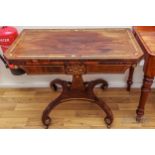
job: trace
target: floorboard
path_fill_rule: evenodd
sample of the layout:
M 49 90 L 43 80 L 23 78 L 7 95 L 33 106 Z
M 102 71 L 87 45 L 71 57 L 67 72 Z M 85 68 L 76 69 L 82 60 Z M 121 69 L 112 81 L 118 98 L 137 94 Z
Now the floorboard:
M 42 112 L 49 102 L 60 94 L 60 89 L 57 93 L 47 88 L 25 89 L 4 89 L 0 88 L 0 128 L 4 128 L 31 129 L 40 129 L 45 127 L 42 125 L 41 118 Z M 155 89 L 153 89 L 146 106 L 145 116 L 141 124 L 135 121 L 135 115 L 136 117 L 135 111 L 137 107 L 139 99 L 140 93 L 140 89 L 132 89 L 131 92 L 128 92 L 124 89 L 117 89 L 111 88 L 103 91 L 98 88 L 94 92 L 107 103 L 111 108 L 114 114 L 114 120 L 113 124 L 111 128 L 144 128 L 155 128 Z M 96 105 L 92 103 L 81 101 L 75 101 L 77 100 L 63 103 L 58 106 L 52 111 L 50 115 L 52 118 L 52 124 L 49 128 L 60 129 L 82 129 L 90 129 L 88 128 L 96 129 L 94 128 L 102 129 L 106 128 L 105 124 L 103 119 L 105 115 L 103 111 Z

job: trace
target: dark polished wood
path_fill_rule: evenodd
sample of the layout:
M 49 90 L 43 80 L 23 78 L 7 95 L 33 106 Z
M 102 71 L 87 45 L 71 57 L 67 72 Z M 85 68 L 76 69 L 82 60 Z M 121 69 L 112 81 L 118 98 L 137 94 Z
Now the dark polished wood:
M 137 110 L 137 121 L 140 121 L 142 118 L 144 114 L 145 105 L 147 101 L 149 94 L 151 90 L 151 86 L 152 86 L 155 74 L 155 26 L 135 26 L 137 27 L 133 27 L 133 32 L 136 38 L 144 52 L 144 56 L 145 61 L 144 68 L 144 76 L 143 85 L 141 89 L 141 94 L 139 104 Z
M 131 86 L 133 83 L 133 75 L 135 66 L 131 66 L 129 70 L 129 74 L 127 82 L 127 91 L 130 91 L 131 90 Z
M 48 105 L 44 111 L 42 117 L 42 121 L 46 128 L 50 125 L 51 121 L 49 114 L 54 107 L 63 102 L 74 99 L 86 100 L 97 104 L 104 110 L 106 114 L 105 121 L 109 128 L 113 121 L 113 115 L 111 110 L 105 102 L 100 99 L 94 94 L 93 90 L 96 85 L 101 84 L 101 88 L 104 89 L 108 87 L 108 83 L 104 79 L 99 79 L 92 81 L 83 81 L 83 74 L 106 73 L 124 73 L 128 69 L 130 69 L 129 76 L 127 84 L 129 91 L 131 86 L 134 68 L 138 61 L 142 58 L 143 54 L 141 50 L 130 29 L 78 29 L 62 30 L 58 30 L 24 30 L 14 43 L 5 54 L 5 56 L 9 62 L 14 64 L 18 67 L 22 69 L 28 74 L 32 75 L 39 74 L 63 74 L 72 75 L 72 81 L 70 82 L 58 79 L 51 82 L 50 86 L 56 90 L 58 85 L 62 86 L 62 91 L 59 97 L 57 98 Z
M 144 110 L 147 99 L 149 94 L 151 90 L 151 86 L 153 83 L 153 79 L 155 78 L 149 78 L 151 77 L 144 76 L 143 85 L 141 90 L 141 94 L 140 98 L 139 105 L 136 112 L 137 114 L 137 118 L 136 119 L 139 123 L 141 121 L 142 117 L 144 114 Z
M 85 85 L 84 83 L 81 75 L 74 75 L 73 77 L 73 81 L 71 84 L 63 80 L 57 79 L 56 79 L 50 83 L 51 87 L 53 87 L 54 84 L 60 85 L 62 88 L 62 93 L 53 101 L 47 106 L 43 113 L 42 117 L 42 121 L 44 125 L 48 128 L 51 122 L 51 117 L 50 119 L 49 114 L 54 107 L 63 102 L 65 102 L 71 100 L 82 100 L 96 103 L 98 105 L 105 111 L 106 115 L 105 119 L 104 119 L 106 124 L 109 129 L 113 121 L 113 115 L 111 110 L 105 102 L 97 97 L 94 93 L 94 87 L 99 84 L 106 85 L 107 85 L 107 82 L 102 79 L 100 79 L 88 82 Z M 102 88 L 103 89 L 104 89 L 103 85 Z

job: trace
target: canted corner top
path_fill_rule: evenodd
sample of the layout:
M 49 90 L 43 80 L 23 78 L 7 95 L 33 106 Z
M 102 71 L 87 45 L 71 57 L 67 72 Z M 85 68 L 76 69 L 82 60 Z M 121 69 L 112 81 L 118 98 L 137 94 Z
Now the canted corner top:
M 103 29 L 27 29 L 23 30 L 19 36 L 6 52 L 5 55 L 8 60 L 12 60 L 35 59 L 46 59 L 50 60 L 65 59 L 88 59 L 92 60 L 97 59 L 126 59 L 140 59 L 143 55 L 143 53 L 132 33 L 130 29 L 124 28 L 107 28 Z

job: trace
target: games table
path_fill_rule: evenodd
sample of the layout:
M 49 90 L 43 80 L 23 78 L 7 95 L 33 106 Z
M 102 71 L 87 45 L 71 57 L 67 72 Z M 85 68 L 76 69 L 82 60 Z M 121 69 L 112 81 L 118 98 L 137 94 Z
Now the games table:
M 142 57 L 143 53 L 130 29 L 122 28 L 109 28 L 107 29 L 37 29 L 33 30 L 29 29 L 23 30 L 20 35 L 6 53 L 5 56 L 11 64 L 15 64 L 17 68 L 24 70 L 28 75 L 51 74 L 63 74 L 72 75 L 72 80 L 71 82 L 60 79 L 59 78 L 54 80 L 49 85 L 56 90 L 58 85 L 62 86 L 62 91 L 60 95 L 45 108 L 42 115 L 42 121 L 46 128 L 48 128 L 51 122 L 51 118 L 49 116 L 51 110 L 59 104 L 73 99 L 89 101 L 95 103 L 101 107 L 106 114 L 105 122 L 109 128 L 113 121 L 113 115 L 111 110 L 109 106 L 102 100 L 97 97 L 93 91 L 95 86 L 100 84 L 102 89 L 108 88 L 108 83 L 102 79 L 98 79 L 91 81 L 83 81 L 83 75 L 87 74 L 106 73 L 123 73 L 129 68 L 129 77 L 127 81 L 127 90 L 130 91 L 134 69 L 136 65 Z

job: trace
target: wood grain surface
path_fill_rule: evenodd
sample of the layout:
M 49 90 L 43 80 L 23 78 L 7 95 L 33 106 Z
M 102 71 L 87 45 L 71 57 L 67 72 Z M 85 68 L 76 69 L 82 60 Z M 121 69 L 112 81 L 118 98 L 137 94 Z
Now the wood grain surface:
M 135 28 L 134 26 L 134 31 L 136 31 L 137 35 L 138 39 L 139 38 L 143 45 L 146 51 L 151 55 L 155 56 L 155 26 L 136 26 Z
M 52 99 L 59 95 L 60 91 L 56 92 L 52 91 L 48 88 L 44 89 L 4 89 L 0 88 L 0 128 L 18 128 L 35 129 L 44 128 L 41 121 L 41 116 L 43 110 Z M 136 115 L 135 111 L 137 107 L 137 104 L 139 100 L 140 90 L 138 89 L 133 89 L 130 93 L 122 89 L 109 89 L 103 92 L 103 91 L 97 88 L 95 92 L 99 97 L 104 99 L 111 108 L 115 116 L 114 121 L 111 128 L 155 128 L 155 106 L 154 102 L 155 98 L 155 90 L 153 89 L 149 99 L 146 107 L 145 116 L 143 122 L 137 123 L 135 119 Z M 50 128 L 91 128 L 99 128 L 103 129 L 107 127 L 106 126 L 103 119 L 105 114 L 97 105 L 88 102 L 78 101 L 74 101 L 68 102 L 61 104 L 53 110 L 51 114 L 53 123 Z
M 9 60 L 15 59 L 45 59 L 49 60 L 62 59 L 88 59 L 92 60 L 97 59 L 127 59 L 131 60 L 135 59 L 139 59 L 143 54 L 132 33 L 130 29 L 110 28 L 112 29 L 80 29 L 60 30 L 62 29 L 56 30 L 24 30 L 12 46 L 8 50 L 5 55 Z

